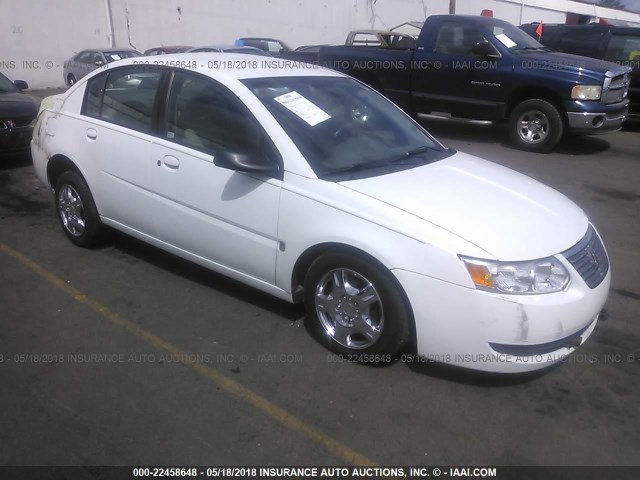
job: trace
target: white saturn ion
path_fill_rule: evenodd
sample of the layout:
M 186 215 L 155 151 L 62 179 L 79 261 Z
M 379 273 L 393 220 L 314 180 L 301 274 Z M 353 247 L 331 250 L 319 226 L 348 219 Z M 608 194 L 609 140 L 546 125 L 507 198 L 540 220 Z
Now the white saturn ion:
M 240 55 L 207 53 L 169 55 L 156 65 L 141 57 L 115 62 L 81 79 L 63 95 L 49 98 L 34 130 L 32 153 L 38 178 L 54 191 L 57 214 L 69 240 L 82 248 L 95 242 L 106 225 L 285 300 L 306 303 L 308 321 L 328 348 L 357 361 L 385 361 L 403 351 L 454 365 L 494 372 L 520 372 L 539 369 L 561 361 L 591 336 L 610 287 L 609 261 L 599 234 L 580 208 L 556 191 L 514 171 L 442 146 L 412 119 L 378 93 L 351 78 L 326 69 Z

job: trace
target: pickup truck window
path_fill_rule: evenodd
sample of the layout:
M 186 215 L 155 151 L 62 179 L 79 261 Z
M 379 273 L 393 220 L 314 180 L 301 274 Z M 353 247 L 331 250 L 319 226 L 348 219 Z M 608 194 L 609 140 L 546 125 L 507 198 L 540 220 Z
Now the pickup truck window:
M 476 44 L 484 39 L 478 29 L 466 23 L 458 22 L 447 22 L 442 24 L 438 32 L 436 43 L 434 51 L 437 53 L 447 54 L 468 55 Z
M 640 61 L 640 36 L 636 35 L 613 35 L 610 41 L 604 56 L 605 60 L 614 61 Z
M 430 136 L 427 132 L 381 95 L 350 78 L 306 76 L 246 79 L 242 82 L 259 98 L 303 154 L 318 177 L 334 180 L 340 180 L 369 177 L 420 166 L 449 156 L 454 153 L 445 149 Z

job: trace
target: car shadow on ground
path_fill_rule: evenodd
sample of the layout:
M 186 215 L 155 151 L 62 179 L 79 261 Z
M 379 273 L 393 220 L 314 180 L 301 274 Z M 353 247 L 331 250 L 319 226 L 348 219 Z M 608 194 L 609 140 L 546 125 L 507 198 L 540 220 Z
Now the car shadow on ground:
M 20 167 L 31 165 L 32 164 L 30 152 L 26 151 L 19 153 L 8 153 L 0 152 L 0 170 L 8 170 Z
M 109 230 L 106 241 L 110 242 L 100 249 L 108 255 L 116 255 L 123 254 L 135 260 L 151 264 L 159 268 L 227 295 L 241 301 L 263 309 L 290 322 L 302 322 L 309 335 L 317 342 L 325 348 L 316 330 L 305 321 L 305 310 L 302 304 L 293 305 L 258 290 L 169 253 L 115 230 Z M 391 362 L 362 363 L 362 368 L 386 368 L 399 363 L 405 364 L 407 368 L 418 374 L 458 383 L 486 387 L 507 387 L 529 382 L 542 376 L 555 367 L 524 374 L 497 374 L 475 371 L 419 359 L 414 353 L 397 354 Z M 406 361 L 408 359 L 417 361 Z
M 257 307 L 284 318 L 290 322 L 304 319 L 304 309 L 302 305 L 295 305 L 291 304 L 213 271 L 148 244 L 123 233 L 110 229 L 106 233 L 104 242 L 99 249 L 108 255 L 115 256 L 123 254 L 139 261 L 151 264 L 158 268 L 213 289 L 224 294 Z
M 431 361 L 423 361 L 407 363 L 407 367 L 412 371 L 416 373 L 438 379 L 467 385 L 485 387 L 509 387 L 531 382 L 544 376 L 549 372 L 557 368 L 559 364 L 531 372 L 519 373 L 497 373 L 478 371 Z

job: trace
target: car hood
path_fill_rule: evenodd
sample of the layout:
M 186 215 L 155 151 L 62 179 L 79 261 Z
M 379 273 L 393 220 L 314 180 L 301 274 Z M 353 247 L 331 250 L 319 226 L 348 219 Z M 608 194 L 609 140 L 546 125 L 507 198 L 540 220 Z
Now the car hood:
M 26 117 L 30 116 L 34 118 L 37 114 L 40 102 L 38 98 L 32 96 L 21 92 L 7 92 L 5 93 L 0 93 L 0 117 L 4 118 L 19 117 Z
M 629 72 L 630 68 L 625 66 L 599 59 L 565 53 L 548 51 L 522 51 L 517 56 L 519 62 L 532 68 L 574 73 L 582 77 L 587 76 L 592 78 L 600 83 L 602 82 L 602 76 L 609 71 L 613 72 L 615 76 Z
M 533 179 L 502 166 L 459 152 L 453 156 L 426 166 L 371 178 L 340 182 L 341 186 L 385 203 L 446 230 L 479 247 L 497 259 L 511 261 L 537 259 L 560 253 L 576 244 L 587 231 L 588 219 L 582 210 L 563 195 Z

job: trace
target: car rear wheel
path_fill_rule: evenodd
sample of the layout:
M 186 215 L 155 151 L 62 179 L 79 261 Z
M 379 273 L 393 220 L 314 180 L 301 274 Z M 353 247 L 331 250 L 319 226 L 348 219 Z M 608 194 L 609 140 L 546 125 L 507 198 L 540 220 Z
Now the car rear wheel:
M 387 360 L 407 344 L 410 334 L 410 314 L 399 288 L 393 280 L 390 273 L 360 257 L 341 253 L 328 253 L 317 258 L 310 267 L 305 280 L 305 303 L 307 310 L 307 319 L 311 328 L 325 345 L 335 352 L 360 359 L 365 363 L 374 363 Z
M 541 153 L 551 151 L 557 144 L 563 136 L 563 123 L 561 115 L 557 108 L 548 101 L 540 99 L 531 99 L 522 102 L 514 109 L 510 117 L 510 132 L 512 139 L 517 146 L 523 150 Z
M 102 224 L 93 199 L 86 182 L 77 174 L 73 172 L 65 172 L 59 178 L 56 184 L 55 190 L 56 208 L 61 225 L 66 235 L 72 243 L 82 247 L 89 247 L 94 245 L 98 242 L 102 228 Z
M 73 86 L 76 82 L 76 79 L 74 75 L 73 74 L 69 74 L 67 78 L 67 83 L 69 87 Z

